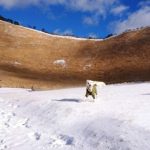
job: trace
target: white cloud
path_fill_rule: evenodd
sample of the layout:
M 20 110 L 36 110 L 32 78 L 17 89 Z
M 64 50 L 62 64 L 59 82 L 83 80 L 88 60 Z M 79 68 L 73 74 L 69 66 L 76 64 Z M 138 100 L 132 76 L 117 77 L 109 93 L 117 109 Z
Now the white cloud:
M 61 29 L 57 29 L 53 31 L 54 34 L 63 35 L 73 35 L 73 31 L 71 29 L 67 29 L 63 31 L 59 30 Z
M 78 10 L 85 12 L 94 12 L 98 14 L 105 15 L 107 11 L 108 7 L 109 7 L 117 1 L 118 0 L 70 0 L 70 4 L 69 4 L 71 8 L 75 8 L 73 9 Z
M 141 27 L 150 26 L 150 6 L 146 6 L 142 7 L 137 11 L 129 15 L 127 19 L 122 21 L 119 21 L 115 22 L 114 26 L 115 30 L 115 33 L 120 33 L 124 31 L 129 29 L 133 29 Z
M 17 0 L 0 0 L 0 5 L 6 8 L 8 8 L 12 7 L 17 4 Z
M 150 6 L 150 1 L 149 0 L 145 0 L 138 3 L 140 4 L 137 4 L 141 7 Z
M 116 7 L 111 10 L 111 11 L 114 15 L 118 15 L 118 14 L 122 13 L 128 9 L 130 7 L 128 7 L 124 5 L 120 5 Z
M 69 29 L 68 29 L 64 31 L 63 34 L 64 35 L 73 35 L 73 31 Z
M 89 25 L 98 25 L 101 19 L 104 19 L 108 14 L 109 16 L 111 12 L 114 15 L 119 15 L 120 17 L 120 14 L 126 11 L 129 7 L 120 4 L 119 0 L 112 0 L 111 2 L 107 0 L 108 1 L 101 0 L 99 0 L 99 2 L 101 1 L 101 4 L 96 3 L 94 8 L 92 5 L 89 8 L 92 8 L 88 10 L 90 11 L 94 11 L 91 16 L 85 17 L 83 19 L 83 23 Z M 86 5 L 83 7 L 87 8 Z
M 111 6 L 119 0 L 0 0 L 0 5 L 4 7 L 9 9 L 15 7 L 25 7 L 31 5 L 55 5 L 57 4 L 62 5 L 66 7 L 76 11 L 87 12 L 95 13 L 103 15 L 106 15 L 107 11 L 109 8 Z
M 87 36 L 93 38 L 98 38 L 98 37 L 95 33 L 91 33 Z
M 9 9 L 15 7 L 25 7 L 29 5 L 37 5 L 41 3 L 43 1 L 41 0 L 21 0 L 23 1 L 17 0 L 0 0 L 0 5 L 7 9 Z
M 82 12 L 86 12 L 90 15 L 83 18 L 83 22 L 84 24 L 93 25 L 98 25 L 100 21 L 100 19 L 104 18 L 110 14 L 111 12 L 111 11 L 115 14 L 125 11 L 128 8 L 125 6 L 121 5 L 120 0 L 0 0 L 0 6 L 2 6 L 8 9 L 10 9 L 14 7 L 26 7 L 31 5 L 38 6 L 43 9 L 50 6 L 51 5 L 61 5 L 65 7 L 68 11 L 70 8 L 70 10 Z M 49 12 L 45 12 L 47 13 L 46 15 L 53 18 L 55 18 L 55 16 L 54 14 L 50 12 L 49 15 L 47 15 L 48 13 Z M 113 7 L 113 11 L 112 9 Z
M 99 23 L 99 19 L 95 16 L 91 17 L 84 17 L 83 22 L 84 24 L 91 25 L 97 25 Z

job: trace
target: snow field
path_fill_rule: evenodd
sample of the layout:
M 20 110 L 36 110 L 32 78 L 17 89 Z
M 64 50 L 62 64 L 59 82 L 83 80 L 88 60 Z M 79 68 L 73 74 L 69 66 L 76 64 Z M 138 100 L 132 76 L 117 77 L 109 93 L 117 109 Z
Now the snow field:
M 34 150 L 32 149 L 41 150 L 114 150 L 146 150 L 150 149 L 150 108 L 149 110 L 150 102 L 150 83 L 138 83 L 136 84 L 123 84 L 109 85 L 98 89 L 98 97 L 93 103 L 91 97 L 87 99 L 84 98 L 85 92 L 85 88 L 76 88 L 47 91 L 40 91 L 30 92 L 26 89 L 18 89 L 0 88 L 0 150 Z

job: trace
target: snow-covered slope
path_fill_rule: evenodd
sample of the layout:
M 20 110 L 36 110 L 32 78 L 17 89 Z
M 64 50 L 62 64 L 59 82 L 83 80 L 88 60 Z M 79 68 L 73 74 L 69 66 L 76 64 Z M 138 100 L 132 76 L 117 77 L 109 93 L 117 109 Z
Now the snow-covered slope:
M 102 89 L 98 89 L 99 93 L 98 97 L 95 102 L 88 101 L 84 101 L 85 88 L 78 88 L 58 90 L 48 91 L 39 91 L 33 92 L 23 89 L 10 89 L 0 88 L 0 150 L 67 150 L 150 150 L 150 83 L 140 83 L 138 84 L 126 84 L 108 85 Z

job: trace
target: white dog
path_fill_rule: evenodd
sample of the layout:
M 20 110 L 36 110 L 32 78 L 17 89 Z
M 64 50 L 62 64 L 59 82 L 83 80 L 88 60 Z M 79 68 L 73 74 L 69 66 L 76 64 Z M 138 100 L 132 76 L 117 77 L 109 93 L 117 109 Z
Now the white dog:
M 104 82 L 100 81 L 98 81 L 86 80 L 86 85 L 89 84 L 92 86 L 95 84 L 99 87 L 107 86 L 106 85 Z
M 96 98 L 98 93 L 97 92 L 97 87 L 96 89 L 97 86 L 101 88 L 102 87 L 106 85 L 104 82 L 100 81 L 98 81 L 86 80 L 86 95 L 84 96 L 88 97 L 90 94 L 93 98 L 94 100 Z

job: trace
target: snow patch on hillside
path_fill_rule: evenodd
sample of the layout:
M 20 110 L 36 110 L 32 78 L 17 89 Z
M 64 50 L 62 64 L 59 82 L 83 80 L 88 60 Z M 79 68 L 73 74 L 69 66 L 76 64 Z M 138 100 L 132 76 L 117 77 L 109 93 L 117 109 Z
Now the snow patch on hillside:
M 15 60 L 14 65 L 21 65 L 21 63 L 20 63 L 16 61 Z
M 61 60 L 55 60 L 53 63 L 53 64 L 58 65 L 64 67 L 66 67 L 66 61 L 63 59 L 59 59 Z

